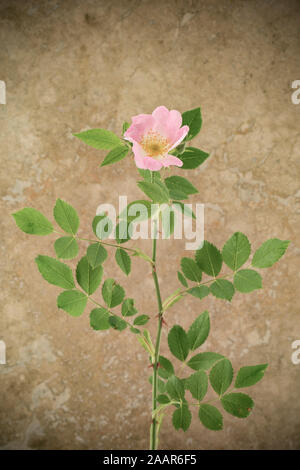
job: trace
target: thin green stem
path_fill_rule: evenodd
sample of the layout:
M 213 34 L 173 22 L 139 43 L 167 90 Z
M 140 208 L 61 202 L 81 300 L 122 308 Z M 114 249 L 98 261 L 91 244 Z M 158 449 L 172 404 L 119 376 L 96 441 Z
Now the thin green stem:
M 121 248 L 127 251 L 129 251 L 134 253 L 138 252 L 136 250 L 119 244 L 104 242 L 101 240 L 97 240 L 93 239 L 83 238 L 76 236 L 74 237 L 79 240 L 92 242 L 94 243 L 98 243 L 103 245 L 110 246 L 116 248 Z
M 162 328 L 163 316 L 162 318 L 163 310 L 162 301 L 158 279 L 156 271 L 156 262 L 157 226 L 157 222 L 155 219 L 154 223 L 154 227 L 152 253 L 152 274 L 154 282 L 158 306 L 158 327 L 156 340 L 155 347 L 155 351 L 153 367 L 152 390 L 152 422 L 150 430 L 150 450 L 156 450 L 157 444 L 158 432 L 157 434 L 158 422 L 156 417 L 157 399 L 157 393 L 158 371 L 158 365 L 160 346 Z

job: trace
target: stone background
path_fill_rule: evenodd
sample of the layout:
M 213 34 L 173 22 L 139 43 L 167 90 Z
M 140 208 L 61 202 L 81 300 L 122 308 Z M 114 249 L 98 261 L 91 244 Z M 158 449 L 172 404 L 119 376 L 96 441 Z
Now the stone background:
M 129 157 L 117 165 L 100 169 L 98 165 L 106 153 L 89 148 L 72 137 L 72 133 L 86 128 L 103 127 L 120 133 L 122 122 L 139 113 L 149 113 L 160 104 L 183 111 L 201 105 L 204 125 L 194 144 L 212 153 L 210 159 L 195 172 L 183 172 L 201 191 L 191 201 L 206 203 L 206 237 L 220 247 L 234 231 L 239 230 L 247 234 L 256 249 L 263 240 L 273 236 L 292 241 L 287 254 L 276 266 L 264 272 L 264 289 L 247 295 L 236 294 L 231 304 L 209 297 L 200 303 L 191 297 L 171 308 L 167 316 L 168 323 L 178 322 L 185 327 L 206 307 L 211 313 L 212 331 L 202 350 L 215 350 L 228 356 L 236 369 L 242 365 L 269 362 L 270 366 L 263 381 L 250 392 L 256 403 L 253 414 L 245 421 L 226 415 L 224 430 L 216 433 L 203 429 L 196 416 L 188 433 L 173 431 L 168 414 L 161 435 L 160 447 L 167 449 L 299 449 L 300 421 L 300 367 L 291 363 L 292 342 L 300 337 L 299 312 L 299 181 L 300 107 L 291 103 L 291 82 L 300 78 L 300 2 L 295 0 L 212 1 L 170 0 L 116 1 L 0 0 L 0 77 L 7 85 L 7 105 L 0 105 L 1 205 L 1 297 L 0 336 L 7 344 L 7 365 L 0 365 L 0 444 L 1 448 L 58 449 L 138 449 L 147 447 L 150 403 L 149 370 L 145 365 L 145 356 L 136 339 L 128 331 L 97 333 L 89 328 L 88 309 L 82 317 L 75 319 L 55 307 L 58 288 L 45 283 L 36 269 L 34 258 L 39 253 L 53 255 L 52 236 L 32 238 L 16 229 L 11 213 L 25 206 L 34 206 L 50 218 L 56 197 L 62 197 L 76 207 L 81 217 L 80 234 L 90 233 L 90 221 L 101 201 L 117 203 L 119 194 L 134 200 L 142 195 L 136 186 L 137 170 Z M 126 280 L 112 258 L 106 265 L 106 274 L 127 285 L 127 296 L 135 296 L 139 311 L 154 316 L 156 304 L 150 271 L 141 260 L 135 260 L 131 277 Z M 158 271 L 164 297 L 178 287 L 175 273 L 184 252 L 184 241 L 162 241 L 158 250 Z M 150 252 L 149 241 L 143 241 L 140 246 Z M 162 351 L 167 352 L 165 330 Z M 154 332 L 155 321 L 151 319 L 150 328 Z

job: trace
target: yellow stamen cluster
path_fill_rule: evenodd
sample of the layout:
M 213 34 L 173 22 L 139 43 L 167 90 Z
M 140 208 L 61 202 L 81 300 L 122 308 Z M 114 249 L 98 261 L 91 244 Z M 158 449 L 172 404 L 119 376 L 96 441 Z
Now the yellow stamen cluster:
M 169 141 L 158 133 L 158 132 L 150 130 L 146 136 L 144 136 L 140 143 L 148 157 L 157 157 L 161 155 L 165 155 L 168 151 L 170 145 Z

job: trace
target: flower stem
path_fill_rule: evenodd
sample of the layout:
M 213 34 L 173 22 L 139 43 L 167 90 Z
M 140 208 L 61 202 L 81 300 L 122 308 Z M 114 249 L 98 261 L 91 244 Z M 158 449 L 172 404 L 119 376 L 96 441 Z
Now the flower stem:
M 152 390 L 152 422 L 150 430 L 150 450 L 156 450 L 157 446 L 158 430 L 158 422 L 155 413 L 157 405 L 156 397 L 157 399 L 158 363 L 161 337 L 162 325 L 162 320 L 163 310 L 161 297 L 158 279 L 156 271 L 156 260 L 157 226 L 157 222 L 155 219 L 154 224 L 154 228 L 152 254 L 152 274 L 155 286 L 157 300 L 158 306 L 158 327 L 156 340 L 155 347 L 155 353 L 153 367 Z

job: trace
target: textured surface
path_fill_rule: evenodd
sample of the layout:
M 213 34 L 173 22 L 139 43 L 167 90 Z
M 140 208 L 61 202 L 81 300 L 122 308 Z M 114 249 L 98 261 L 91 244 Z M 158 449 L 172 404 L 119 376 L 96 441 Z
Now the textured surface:
M 37 253 L 54 255 L 49 238 L 30 237 L 17 230 L 10 213 L 24 206 L 34 206 L 50 218 L 56 197 L 64 198 L 76 207 L 81 217 L 80 234 L 90 232 L 90 221 L 101 201 L 117 203 L 119 194 L 132 199 L 142 195 L 135 185 L 137 173 L 132 161 L 127 159 L 115 166 L 99 169 L 98 165 L 105 153 L 88 148 L 72 137 L 72 133 L 88 128 L 105 127 L 119 133 L 123 121 L 140 112 L 150 112 L 160 104 L 183 111 L 201 105 L 204 119 L 203 130 L 194 143 L 212 154 L 209 160 L 195 173 L 184 172 L 201 191 L 191 200 L 205 203 L 206 238 L 221 246 L 234 231 L 241 230 L 248 235 L 255 248 L 271 236 L 293 240 L 285 258 L 264 273 L 264 290 L 247 295 L 237 294 L 231 304 L 211 298 L 200 301 L 191 297 L 168 312 L 167 320 L 170 324 L 175 320 L 185 327 L 206 307 L 212 315 L 212 332 L 204 349 L 213 349 L 228 356 L 236 368 L 243 364 L 270 363 L 265 379 L 251 391 L 256 404 L 253 414 L 245 421 L 226 416 L 224 431 L 216 433 L 205 430 L 196 419 L 186 434 L 172 430 L 169 416 L 165 421 L 160 440 L 160 448 L 181 449 L 299 449 L 300 419 L 300 367 L 291 363 L 291 342 L 300 338 L 299 313 L 299 235 L 300 107 L 291 102 L 291 82 L 300 78 L 299 63 L 300 39 L 299 32 L 300 6 L 298 1 L 231 1 L 163 1 L 26 1 L 0 0 L 0 77 L 7 85 L 7 106 L 0 105 L 1 205 L 1 297 L 0 336 L 7 344 L 7 365 L 0 365 L 0 444 L 1 448 L 104 449 L 147 448 L 150 404 L 149 370 L 145 365 L 145 355 L 129 332 L 96 333 L 89 328 L 88 313 L 79 318 L 72 318 L 55 307 L 58 289 L 44 283 L 33 261 Z M 174 272 L 185 253 L 183 241 L 162 241 L 158 250 L 158 271 L 164 297 L 178 286 Z M 137 259 L 127 286 L 128 295 L 134 295 L 140 312 L 155 316 L 156 306 L 150 270 Z M 125 284 L 126 278 L 113 261 L 106 263 L 106 274 Z M 143 241 L 140 246 L 149 252 L 149 242 Z M 165 330 L 162 350 L 166 352 Z

